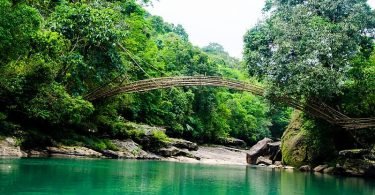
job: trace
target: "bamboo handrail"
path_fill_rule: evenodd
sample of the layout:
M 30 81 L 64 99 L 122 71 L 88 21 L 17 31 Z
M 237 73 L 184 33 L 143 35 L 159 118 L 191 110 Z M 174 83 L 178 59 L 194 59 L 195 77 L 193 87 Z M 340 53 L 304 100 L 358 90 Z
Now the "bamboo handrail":
M 174 87 L 208 86 L 215 87 L 224 87 L 236 90 L 250 92 L 256 95 L 264 96 L 264 88 L 258 85 L 214 76 L 182 76 L 178 77 L 165 77 L 142 80 L 129 83 L 124 85 L 112 88 L 99 90 L 89 93 L 85 97 L 86 100 L 93 101 L 114 96 L 119 94 L 128 93 L 145 92 L 158 89 L 162 89 Z M 346 129 L 359 129 L 375 127 L 375 118 L 351 118 L 345 115 L 331 107 L 321 102 L 309 102 L 306 104 L 293 98 L 283 97 L 285 98 L 278 98 L 278 100 L 292 107 L 306 112 L 314 116 L 325 120 L 332 124 L 338 125 Z

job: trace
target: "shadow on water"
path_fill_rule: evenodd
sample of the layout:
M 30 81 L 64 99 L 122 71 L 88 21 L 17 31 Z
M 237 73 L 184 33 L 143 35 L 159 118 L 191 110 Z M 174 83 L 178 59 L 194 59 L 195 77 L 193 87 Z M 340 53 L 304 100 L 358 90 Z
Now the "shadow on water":
M 375 194 L 375 181 L 358 178 L 341 178 L 318 174 L 307 174 L 296 172 L 274 170 L 266 168 L 258 168 L 242 166 L 220 166 L 153 161 L 109 160 L 44 159 L 0 159 L 0 194 L 204 194 L 233 194 L 237 195 L 244 194 L 283 194 L 287 195 L 296 194 L 324 194 L 328 195 L 341 194 L 355 195 L 366 194 Z

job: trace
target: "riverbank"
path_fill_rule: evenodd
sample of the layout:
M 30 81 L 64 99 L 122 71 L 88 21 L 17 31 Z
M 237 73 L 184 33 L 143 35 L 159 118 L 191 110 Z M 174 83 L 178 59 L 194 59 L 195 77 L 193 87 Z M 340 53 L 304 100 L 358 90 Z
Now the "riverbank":
M 164 159 L 165 160 L 177 162 L 190 163 L 212 164 L 213 165 L 247 165 L 246 158 L 247 150 L 236 149 L 218 145 L 215 145 L 211 146 L 199 146 L 199 148 L 197 151 L 193 151 L 192 154 L 199 158 L 191 158 L 183 156 L 180 156 L 172 157 Z
M 336 164 L 306 165 L 299 167 L 292 167 L 282 163 L 278 155 L 272 156 L 272 147 L 279 147 L 280 142 L 274 142 L 267 138 L 259 142 L 248 150 L 229 147 L 221 145 L 205 145 L 199 146 L 195 143 L 186 140 L 169 138 L 168 144 L 160 148 L 156 148 L 152 151 L 142 149 L 142 146 L 130 139 L 124 140 L 110 140 L 116 150 L 96 150 L 81 146 L 53 146 L 29 150 L 22 150 L 16 138 L 12 137 L 7 137 L 0 140 L 0 157 L 5 158 L 78 158 L 115 159 L 126 159 L 155 160 L 176 162 L 198 164 L 221 165 L 237 165 L 241 166 L 254 165 L 280 170 L 284 169 L 291 170 L 298 170 L 302 172 L 312 172 L 324 174 L 364 177 L 373 177 L 375 162 L 361 159 L 361 155 L 367 154 L 360 150 L 352 151 L 343 151 L 339 153 L 347 159 Z
M 14 158 L 40 157 L 71 158 L 105 158 L 128 159 L 141 159 L 158 160 L 191 163 L 216 164 L 219 165 L 247 165 L 246 160 L 246 150 L 237 149 L 219 145 L 205 146 L 198 146 L 194 143 L 186 141 L 187 140 L 174 139 L 174 144 L 179 146 L 182 148 L 178 148 L 174 146 L 167 148 L 161 148 L 159 154 L 156 154 L 142 150 L 141 146 L 131 140 L 126 140 L 122 141 L 118 140 L 113 140 L 113 143 L 118 147 L 117 151 L 104 150 L 102 151 L 97 151 L 81 146 L 70 146 L 48 147 L 43 149 L 23 150 L 17 144 L 17 140 L 11 137 L 7 137 L 0 141 L 0 156 Z M 191 148 L 190 152 L 187 148 Z
M 272 168 L 273 169 L 293 169 L 305 172 L 318 172 L 326 174 L 330 174 L 350 176 L 371 177 L 375 177 L 375 162 L 370 159 L 375 159 L 375 150 L 350 150 L 340 151 L 336 161 L 321 161 L 317 163 L 310 163 L 301 159 L 301 165 L 287 166 L 292 164 L 285 161 L 285 151 L 282 150 L 282 141 L 266 138 L 260 141 L 249 149 L 245 149 L 246 143 L 241 140 L 231 138 L 227 138 L 222 141 L 223 145 L 202 145 L 198 146 L 197 143 L 181 139 L 171 138 L 166 135 L 166 130 L 160 127 L 156 127 L 133 123 L 127 123 L 129 129 L 129 134 L 127 138 L 120 139 L 119 137 L 92 137 L 72 135 L 70 136 L 65 136 L 65 139 L 57 139 L 53 137 L 44 136 L 45 142 L 40 142 L 40 137 L 26 141 L 19 136 L 8 136 L 0 137 L 0 156 L 5 157 L 26 157 L 33 158 L 37 157 L 70 158 L 89 158 L 112 159 L 126 159 L 157 160 L 187 163 L 193 163 L 217 165 L 254 165 Z M 298 144 L 290 147 L 293 152 L 286 156 L 296 158 L 302 155 L 298 151 Z M 289 141 L 284 139 L 284 147 L 291 145 L 286 145 Z

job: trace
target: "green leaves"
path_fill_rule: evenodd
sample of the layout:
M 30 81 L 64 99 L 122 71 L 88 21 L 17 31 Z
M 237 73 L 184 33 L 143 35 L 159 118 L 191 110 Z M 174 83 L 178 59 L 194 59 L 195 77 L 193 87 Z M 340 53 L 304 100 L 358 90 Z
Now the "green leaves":
M 63 4 L 56 7 L 56 11 L 52 14 L 49 22 L 48 22 L 51 29 L 60 33 L 75 43 L 76 42 L 80 43 L 83 47 L 88 46 L 105 47 L 117 42 L 123 36 L 123 32 L 120 31 L 121 27 L 120 17 L 118 13 L 113 10 L 100 5 L 95 6 L 84 4 Z
M 363 0 L 349 1 L 345 0 L 333 1 L 324 0 L 305 3 L 305 1 L 277 1 L 267 5 L 273 7 L 270 12 L 270 17 L 249 31 L 245 37 L 245 60 L 249 67 L 250 74 L 266 79 L 272 86 L 269 91 L 278 96 L 292 96 L 299 97 L 328 99 L 341 93 L 345 74 L 351 65 L 350 61 L 357 55 L 360 50 L 368 52 L 369 46 L 367 41 L 372 37 L 375 15 Z
M 57 132 L 51 132 L 51 136 L 58 134 L 61 129 L 78 133 L 95 134 L 124 138 L 132 134 L 126 127 L 126 121 L 133 121 L 166 127 L 169 135 L 191 139 L 202 142 L 215 142 L 227 136 L 239 137 L 251 143 L 268 135 L 269 118 L 267 118 L 268 106 L 264 101 L 252 95 L 238 93 L 232 90 L 217 88 L 175 88 L 155 91 L 147 93 L 122 95 L 95 102 L 88 102 L 81 97 L 90 91 L 124 84 L 130 81 L 153 77 L 191 75 L 221 76 L 245 81 L 250 79 L 244 72 L 244 66 L 239 60 L 232 57 L 219 44 L 212 44 L 202 49 L 194 46 L 188 41 L 188 35 L 182 26 L 166 23 L 159 17 L 151 16 L 136 0 L 102 1 L 24 1 L 13 4 L 6 0 L 0 0 L 0 11 L 5 14 L 0 16 L 0 112 L 0 120 L 14 120 L 15 116 L 21 115 L 15 124 L 47 131 L 51 128 L 55 128 Z M 87 143 L 93 148 L 103 148 L 103 144 Z M 23 122 L 24 119 L 32 122 L 37 121 L 36 126 Z M 154 135 L 158 139 L 166 139 L 165 135 Z M 263 34 L 255 39 L 262 40 Z M 143 4 L 151 1 L 143 0 Z
M 0 0 L 0 61 L 0 65 L 3 65 L 11 60 L 14 60 L 27 53 L 31 49 L 30 44 L 31 39 L 37 30 L 40 26 L 42 19 L 39 14 L 38 11 L 29 6 L 24 3 L 20 3 L 14 4 L 8 0 Z
M 55 83 L 50 84 L 52 85 L 43 86 L 40 90 L 38 94 L 30 101 L 27 107 L 27 110 L 31 118 L 42 119 L 47 121 L 53 124 L 77 124 L 81 123 L 84 119 L 93 113 L 94 109 L 92 104 L 84 100 L 80 97 L 73 97 L 68 94 L 62 86 Z
M 245 93 L 241 94 L 237 93 L 233 94 L 226 92 L 222 92 L 218 94 L 219 99 L 217 115 L 222 116 L 221 120 L 228 124 L 229 128 L 228 134 L 234 137 L 242 139 L 249 143 L 255 144 L 255 142 L 261 139 L 270 135 L 268 128 L 271 124 L 270 120 L 267 115 L 268 111 L 268 105 L 264 101 L 257 97 L 251 94 Z

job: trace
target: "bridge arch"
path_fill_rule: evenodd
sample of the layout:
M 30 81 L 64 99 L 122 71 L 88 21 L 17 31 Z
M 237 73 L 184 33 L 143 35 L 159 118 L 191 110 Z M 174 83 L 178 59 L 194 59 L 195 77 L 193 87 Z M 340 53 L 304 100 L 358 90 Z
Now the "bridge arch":
M 90 93 L 85 96 L 85 99 L 92 101 L 114 96 L 120 94 L 126 93 L 145 92 L 158 89 L 162 89 L 174 87 L 204 86 L 224 87 L 241 91 L 251 92 L 256 95 L 264 96 L 264 88 L 258 85 L 219 77 L 209 76 L 181 76 L 179 77 L 165 77 L 142 80 L 129 83 L 114 88 L 97 90 Z M 359 129 L 375 127 L 375 118 L 351 118 L 330 107 L 322 102 L 309 102 L 309 104 L 305 104 L 295 99 L 287 97 L 279 98 L 278 100 L 293 108 L 306 112 L 311 115 L 325 120 L 332 124 L 338 125 L 346 129 Z

